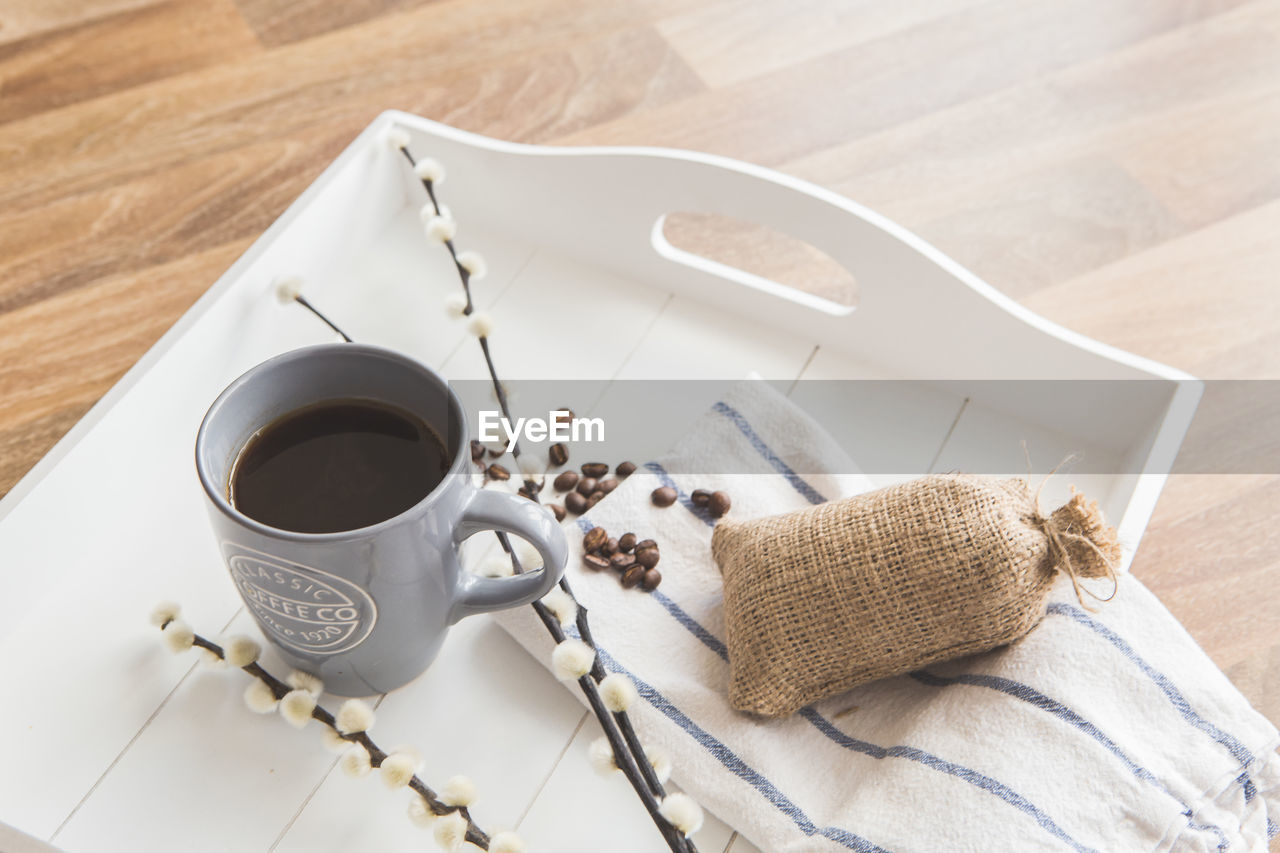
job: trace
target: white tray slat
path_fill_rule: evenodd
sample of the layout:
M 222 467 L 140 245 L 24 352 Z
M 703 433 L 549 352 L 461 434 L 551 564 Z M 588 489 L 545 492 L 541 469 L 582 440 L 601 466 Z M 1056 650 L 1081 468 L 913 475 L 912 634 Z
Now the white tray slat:
M 188 850 L 267 849 L 283 828 L 290 813 L 296 811 L 334 757 L 320 749 L 317 731 L 295 731 L 276 716 L 258 716 L 248 711 L 240 698 L 248 678 L 239 673 L 213 670 L 201 664 L 188 674 L 139 737 L 123 755 L 54 840 L 67 850 Z M 254 631 L 252 619 L 243 612 L 232 624 L 232 631 Z M 189 665 L 196 657 L 183 658 Z
M 570 694 L 534 662 L 490 619 L 466 619 L 451 632 L 444 652 L 425 675 L 385 698 L 378 710 L 374 734 L 381 747 L 393 748 L 403 743 L 416 746 L 425 756 L 427 783 L 438 786 L 457 773 L 473 777 L 481 796 L 472 812 L 491 831 L 515 827 L 550 774 L 585 713 Z M 283 838 L 279 851 L 356 850 L 414 850 L 430 844 L 405 815 L 409 794 L 389 791 L 376 779 L 353 780 L 336 770 L 331 771 Z

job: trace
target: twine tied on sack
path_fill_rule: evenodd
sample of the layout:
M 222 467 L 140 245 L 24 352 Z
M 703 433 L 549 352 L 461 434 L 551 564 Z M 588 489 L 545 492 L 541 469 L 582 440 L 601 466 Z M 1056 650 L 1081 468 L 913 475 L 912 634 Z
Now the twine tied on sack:
M 1083 592 L 1102 604 L 1111 601 L 1118 592 L 1118 578 L 1116 572 L 1121 556 L 1121 549 L 1115 528 L 1107 525 L 1096 501 L 1090 501 L 1072 485 L 1070 500 L 1047 516 L 1042 513 L 1040 500 L 1045 484 L 1063 467 L 1078 458 L 1070 453 L 1042 479 L 1031 498 L 1031 520 L 1046 534 L 1053 569 L 1062 571 L 1070 577 L 1078 601 L 1085 609 L 1095 612 L 1084 600 Z M 1106 577 L 1112 582 L 1112 592 L 1105 599 L 1080 584 L 1079 577 L 1092 579 Z M 1023 448 L 1027 457 L 1028 475 L 1027 486 L 1030 490 L 1031 460 L 1024 441 Z

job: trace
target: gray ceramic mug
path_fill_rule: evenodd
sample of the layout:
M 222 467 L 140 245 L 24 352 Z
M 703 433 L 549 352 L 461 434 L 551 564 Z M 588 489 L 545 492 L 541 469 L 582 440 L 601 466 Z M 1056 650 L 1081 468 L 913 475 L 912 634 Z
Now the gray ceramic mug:
M 467 615 L 529 603 L 547 593 L 563 573 L 567 552 L 565 535 L 548 510 L 520 496 L 475 488 L 472 482 L 469 435 L 462 405 L 447 384 L 430 369 L 396 352 L 368 345 L 345 343 L 306 347 L 269 359 L 238 378 L 218 397 L 205 416 L 196 441 L 196 466 L 208 500 L 214 533 L 235 585 L 263 632 L 289 664 L 322 677 L 329 692 L 350 696 L 378 694 L 399 687 L 420 674 L 436 656 L 448 627 Z M 412 412 L 434 428 L 443 439 L 453 462 L 441 483 L 420 502 L 396 516 L 357 530 L 328 533 L 300 533 L 269 527 L 239 512 L 228 500 L 229 477 L 238 454 L 253 435 L 281 415 L 320 401 L 368 398 Z M 529 541 L 540 553 L 544 569 L 506 578 L 480 578 L 462 570 L 457 550 L 465 538 L 484 530 L 502 530 Z

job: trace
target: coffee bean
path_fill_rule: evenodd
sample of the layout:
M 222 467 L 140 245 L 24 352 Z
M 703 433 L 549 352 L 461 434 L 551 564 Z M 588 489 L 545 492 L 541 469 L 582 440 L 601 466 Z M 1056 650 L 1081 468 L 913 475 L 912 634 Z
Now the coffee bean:
M 575 415 L 573 411 L 567 407 L 561 407 L 554 412 L 554 421 L 557 423 L 568 423 L 574 419 Z
M 608 540 L 608 532 L 602 527 L 594 527 L 583 536 L 583 545 L 584 549 L 590 552 L 598 551 Z
M 621 583 L 624 588 L 633 588 L 639 584 L 643 579 L 646 570 L 642 567 L 638 565 L 631 565 L 623 574 L 621 578 Z
M 565 497 L 564 502 L 566 509 L 576 515 L 580 515 L 587 510 L 587 502 L 585 498 L 576 492 L 570 492 Z
M 563 521 L 566 515 L 566 510 L 564 506 L 560 504 L 556 504 L 548 504 L 548 507 L 552 512 L 557 522 Z
M 610 567 L 610 563 L 608 559 L 592 553 L 586 553 L 583 558 L 583 563 L 588 568 L 597 571 L 602 571 Z
M 577 484 L 579 480 L 579 476 L 576 472 L 569 470 L 561 473 L 554 479 L 553 486 L 557 492 L 562 492 L 572 490 Z
M 708 508 L 712 516 L 718 518 L 723 516 L 731 509 L 731 500 L 729 494 L 723 491 L 715 491 L 711 496 L 708 506 Z
M 569 456 L 568 450 L 565 444 L 561 443 L 555 443 L 549 449 L 549 460 L 552 466 L 560 466 L 567 463 Z
M 656 569 L 650 568 L 645 571 L 641 581 L 643 588 L 647 591 L 652 591 L 661 583 L 662 577 L 661 573 Z
M 598 481 L 594 478 L 588 477 L 583 477 L 578 483 L 576 491 L 585 497 L 590 496 L 596 489 Z
M 473 439 L 470 443 L 470 450 L 472 461 L 479 462 L 484 456 L 486 449 L 482 442 Z
M 659 507 L 668 507 L 676 502 L 678 495 L 677 491 L 673 488 L 664 486 L 654 490 L 651 495 L 651 500 L 653 504 Z
M 651 539 L 639 540 L 633 548 L 637 551 L 643 550 L 649 548 L 657 548 L 658 546 L 655 540 Z
M 660 554 L 657 548 L 647 548 L 642 550 L 638 548 L 635 554 L 636 562 L 640 565 L 647 569 L 651 569 L 655 567 L 660 560 Z
M 614 478 L 606 478 L 598 482 L 597 489 L 606 495 L 613 491 L 619 484 L 618 480 Z
M 619 551 L 617 538 L 609 538 L 606 543 L 603 549 L 603 553 L 611 555 Z
M 628 461 L 624 461 L 617 466 L 615 470 L 616 475 L 621 478 L 625 478 L 633 474 L 638 467 L 632 462 Z
M 489 478 L 496 481 L 506 481 L 510 479 L 510 472 L 504 466 L 494 463 L 488 466 L 486 473 Z
M 598 479 L 607 475 L 609 471 L 609 467 L 606 463 L 598 462 L 585 463 L 580 466 L 583 476 Z
M 505 442 L 497 445 L 491 446 L 488 449 L 489 455 L 493 458 L 498 458 L 504 455 L 507 451 L 508 446 Z
M 602 492 L 596 491 L 591 494 L 587 499 L 587 507 L 588 509 L 592 508 L 602 500 L 605 496 Z
M 705 489 L 695 489 L 690 496 L 690 500 L 695 506 L 704 507 L 709 504 L 711 497 L 711 492 Z
M 636 563 L 636 559 L 633 555 L 620 552 L 610 555 L 611 566 L 620 571 L 624 571 Z
M 618 539 L 618 550 L 629 553 L 635 548 L 637 539 L 635 534 L 628 532 Z
M 530 500 L 537 500 L 535 492 L 530 490 L 527 484 L 522 486 L 517 490 L 517 494 Z

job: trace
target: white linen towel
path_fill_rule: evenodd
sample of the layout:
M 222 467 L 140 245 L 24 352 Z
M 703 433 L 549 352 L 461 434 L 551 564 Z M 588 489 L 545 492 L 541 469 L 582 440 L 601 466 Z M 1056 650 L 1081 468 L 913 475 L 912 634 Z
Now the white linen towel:
M 607 669 L 630 674 L 644 698 L 633 714 L 642 738 L 674 755 L 676 783 L 765 851 L 1075 850 L 1080 851 L 1265 851 L 1280 822 L 1280 743 L 1276 728 L 1255 711 L 1152 594 L 1132 576 L 1121 577 L 1117 598 L 1091 614 L 1074 600 L 1069 583 L 1056 586 L 1046 619 L 1024 639 L 1003 649 L 862 686 L 781 720 L 759 721 L 730 709 L 720 575 L 710 556 L 711 519 L 687 498 L 693 488 L 724 488 L 733 496 L 733 517 L 743 519 L 785 511 L 870 488 L 864 477 L 798 475 L 797 471 L 854 470 L 824 430 L 762 382 L 743 382 L 705 414 L 668 458 L 642 467 L 586 516 L 569 526 L 571 587 L 592 613 L 592 628 Z M 612 573 L 595 574 L 581 567 L 580 532 L 596 525 L 660 540 L 663 582 L 654 594 L 622 589 Z M 501 614 L 502 625 L 545 666 L 552 642 L 526 607 Z M 677 486 L 681 500 L 670 509 L 652 507 L 648 494 L 661 484 Z M 669 476 L 684 460 L 698 463 L 683 470 L 760 472 L 756 474 Z

